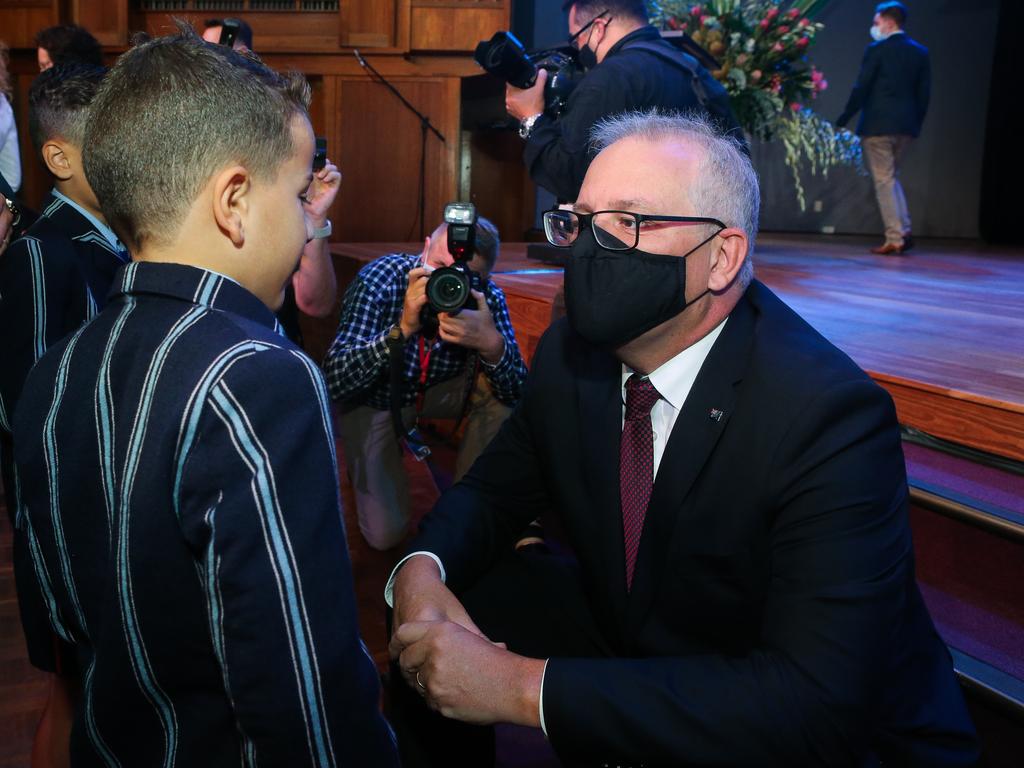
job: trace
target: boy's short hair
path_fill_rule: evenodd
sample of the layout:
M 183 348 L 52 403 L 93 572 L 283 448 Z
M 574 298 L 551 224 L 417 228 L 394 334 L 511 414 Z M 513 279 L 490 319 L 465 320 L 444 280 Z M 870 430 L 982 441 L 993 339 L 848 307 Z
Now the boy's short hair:
M 82 63 L 98 67 L 103 65 L 101 45 L 95 37 L 81 26 L 71 24 L 48 27 L 37 33 L 35 40 L 37 46 L 46 50 L 55 66 L 70 63 Z
M 49 68 L 38 75 L 29 89 L 29 131 L 35 149 L 38 153 L 46 141 L 57 138 L 63 139 L 80 148 L 84 145 L 88 109 L 93 101 L 106 74 L 107 69 L 82 63 L 71 62 Z
M 202 40 L 190 27 L 180 22 L 177 34 L 148 40 L 123 54 L 112 68 L 96 100 L 87 125 L 84 159 L 86 174 L 111 227 L 133 251 L 152 240 L 165 243 L 173 239 L 197 196 L 215 172 L 232 163 L 240 163 L 256 177 L 271 180 L 293 151 L 290 123 L 294 115 L 307 115 L 310 96 L 309 85 L 300 74 L 279 75 L 254 58 Z

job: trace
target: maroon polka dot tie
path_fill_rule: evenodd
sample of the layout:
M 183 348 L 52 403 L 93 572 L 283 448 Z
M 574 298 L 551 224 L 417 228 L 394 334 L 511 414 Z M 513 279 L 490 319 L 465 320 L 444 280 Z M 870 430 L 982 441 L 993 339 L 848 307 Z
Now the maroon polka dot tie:
M 653 454 L 653 429 L 650 413 L 655 403 L 660 399 L 660 395 L 648 379 L 634 374 L 626 381 L 626 407 L 620 446 L 620 497 L 623 520 L 627 589 L 630 589 L 644 520 L 652 490 L 654 477 Z

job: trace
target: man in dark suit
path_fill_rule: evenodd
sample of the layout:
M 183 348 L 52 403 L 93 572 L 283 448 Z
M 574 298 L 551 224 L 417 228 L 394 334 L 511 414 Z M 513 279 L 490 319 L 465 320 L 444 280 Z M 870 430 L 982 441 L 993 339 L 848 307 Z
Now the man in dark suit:
M 444 716 L 474 723 L 508 722 L 542 727 L 559 755 L 569 765 L 871 765 L 962 766 L 977 760 L 976 738 L 950 663 L 915 585 L 905 472 L 895 411 L 886 392 L 753 277 L 750 258 L 759 205 L 756 175 L 736 144 L 693 119 L 632 113 L 608 121 L 595 134 L 600 147 L 572 211 L 548 211 L 544 223 L 550 242 L 572 248 L 566 272 L 567 321 L 552 326 L 538 347 L 522 402 L 465 478 L 440 499 L 389 584 L 395 624 L 391 649 L 410 688 Z M 508 554 L 517 531 L 539 514 L 561 526 L 576 562 L 553 566 L 554 557 Z M 398 723 L 408 758 L 422 733 Z M 498 584 L 493 573 L 504 568 L 518 577 Z
M 871 251 L 883 255 L 898 255 L 912 248 L 911 220 L 899 177 L 900 161 L 911 142 L 919 134 L 928 106 L 930 94 L 930 66 L 928 50 L 903 32 L 908 13 L 901 2 L 884 2 L 877 6 L 871 31 L 874 42 L 867 47 L 857 81 L 837 125 L 845 125 L 858 110 L 862 113 L 857 128 L 875 187 L 875 191 L 885 229 L 885 242 Z

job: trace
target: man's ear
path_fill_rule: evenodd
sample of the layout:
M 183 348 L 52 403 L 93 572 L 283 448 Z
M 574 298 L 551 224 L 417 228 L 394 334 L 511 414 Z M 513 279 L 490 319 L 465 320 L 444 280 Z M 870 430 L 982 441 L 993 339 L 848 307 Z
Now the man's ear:
M 731 227 L 721 231 L 712 242 L 713 246 L 711 268 L 708 279 L 708 287 L 712 292 L 719 293 L 729 288 L 739 273 L 746 259 L 749 245 L 749 241 L 745 232 L 739 228 Z
M 215 175 L 212 181 L 212 196 L 213 216 L 219 228 L 231 241 L 236 248 L 241 248 L 245 242 L 245 227 L 251 208 L 252 179 L 249 171 L 242 166 L 233 166 L 224 169 Z
M 41 155 L 46 166 L 52 175 L 61 181 L 68 181 L 73 176 L 73 169 L 68 155 L 62 142 L 56 139 L 50 139 L 45 142 L 41 149 Z

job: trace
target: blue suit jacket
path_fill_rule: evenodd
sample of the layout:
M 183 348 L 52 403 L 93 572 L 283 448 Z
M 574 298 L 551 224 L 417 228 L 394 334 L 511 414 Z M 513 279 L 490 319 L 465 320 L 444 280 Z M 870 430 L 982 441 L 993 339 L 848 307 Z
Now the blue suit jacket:
M 844 126 L 858 110 L 862 113 L 855 132 L 862 136 L 891 135 L 907 135 L 915 137 L 919 134 L 928 106 L 930 94 L 930 67 L 928 50 L 903 32 L 869 45 L 866 49 L 858 78 L 844 110 L 837 123 Z

